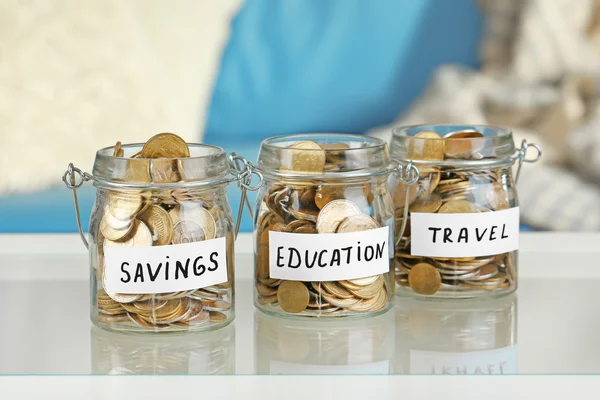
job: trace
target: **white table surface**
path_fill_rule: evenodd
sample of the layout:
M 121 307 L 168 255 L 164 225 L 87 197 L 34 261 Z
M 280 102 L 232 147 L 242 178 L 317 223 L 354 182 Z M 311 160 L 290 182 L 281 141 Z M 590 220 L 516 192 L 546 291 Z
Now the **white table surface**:
M 475 302 L 419 302 L 399 298 L 395 308 L 383 316 L 362 320 L 327 322 L 293 321 L 266 317 L 254 309 L 252 301 L 251 235 L 243 234 L 238 238 L 236 253 L 236 319 L 229 327 L 210 333 L 179 335 L 127 335 L 104 332 L 92 327 L 89 317 L 88 261 L 85 249 L 77 235 L 0 235 L 0 374 L 104 374 L 108 373 L 241 374 L 298 373 L 321 374 L 374 374 L 385 373 L 400 374 L 430 371 L 453 373 L 464 372 L 538 374 L 561 373 L 600 374 L 600 234 L 566 233 L 523 233 L 521 240 L 518 296 Z

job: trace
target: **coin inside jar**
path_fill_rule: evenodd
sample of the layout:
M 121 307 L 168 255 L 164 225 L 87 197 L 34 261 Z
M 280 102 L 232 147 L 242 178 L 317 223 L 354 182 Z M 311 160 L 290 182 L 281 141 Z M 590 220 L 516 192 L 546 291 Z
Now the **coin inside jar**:
M 188 144 L 183 139 L 176 135 L 171 133 L 161 133 L 154 136 L 146 142 L 141 151 L 140 157 L 145 158 L 176 158 L 189 157 L 190 155 Z
M 290 313 L 298 313 L 304 311 L 308 305 L 310 298 L 308 289 L 304 283 L 296 281 L 283 281 L 279 286 L 277 293 L 277 300 L 283 310 Z
M 432 265 L 425 263 L 419 263 L 411 268 L 408 275 L 408 281 L 410 286 L 416 293 L 424 295 L 431 295 L 437 292 L 441 285 L 441 276 L 437 269 Z
M 293 171 L 310 172 L 322 172 L 325 164 L 326 158 L 325 152 L 319 144 L 313 141 L 303 141 L 292 144 L 289 148 L 297 150 L 291 153 L 291 164 L 290 166 Z
M 358 215 L 345 218 L 339 225 L 337 229 L 337 233 L 356 232 L 379 228 L 381 225 L 376 220 L 371 217 L 367 215 Z
M 316 226 L 317 229 L 320 234 L 327 233 L 335 233 L 340 223 L 347 217 L 362 214 L 360 208 L 352 202 L 348 200 L 335 200 L 330 202 L 322 208 L 318 215 Z
M 409 158 L 413 158 L 432 161 L 440 161 L 444 160 L 445 150 L 445 142 L 441 135 L 433 131 L 428 131 L 424 130 L 414 135 L 414 139 L 420 139 L 417 141 L 411 142 L 411 146 L 409 150 L 410 154 Z
M 168 212 L 160 206 L 152 205 L 143 213 L 138 218 L 145 223 L 152 232 L 153 241 L 153 245 L 160 246 L 170 244 L 173 237 L 173 223 Z

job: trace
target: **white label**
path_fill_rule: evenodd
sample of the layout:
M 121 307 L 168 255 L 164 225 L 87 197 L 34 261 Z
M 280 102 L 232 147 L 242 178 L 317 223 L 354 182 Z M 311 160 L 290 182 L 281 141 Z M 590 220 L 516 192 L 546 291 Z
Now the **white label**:
M 269 231 L 269 250 L 270 278 L 303 281 L 332 281 L 363 278 L 389 272 L 389 247 L 388 226 L 380 228 L 358 232 L 331 234 L 299 234 Z
M 224 237 L 204 241 L 164 246 L 146 247 L 105 247 L 105 286 L 107 292 L 125 294 L 150 294 L 172 292 L 201 288 L 225 282 L 227 281 L 226 246 L 226 239 Z
M 314 375 L 374 375 L 389 374 L 390 370 L 390 360 L 383 361 L 365 364 L 349 365 L 315 365 L 291 363 L 276 361 L 271 361 L 270 366 L 270 374 L 297 375 L 313 374 Z
M 411 255 L 434 257 L 470 257 L 494 255 L 517 250 L 519 246 L 519 207 L 504 210 L 491 212 L 447 214 L 435 213 L 410 213 L 411 229 Z
M 517 374 L 517 345 L 508 347 L 486 351 L 466 352 L 461 353 L 457 352 L 441 352 L 414 350 L 410 350 L 410 374 L 444 374 L 448 375 L 469 374 Z

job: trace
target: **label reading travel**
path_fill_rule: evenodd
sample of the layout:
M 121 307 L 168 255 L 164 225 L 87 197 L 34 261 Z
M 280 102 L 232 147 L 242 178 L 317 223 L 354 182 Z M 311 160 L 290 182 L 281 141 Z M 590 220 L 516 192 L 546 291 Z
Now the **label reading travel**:
M 106 291 L 110 293 L 131 294 L 149 294 L 173 292 L 196 289 L 227 282 L 226 247 L 226 239 L 223 237 L 204 241 L 164 246 L 140 247 L 105 247 L 105 277 L 104 282 Z
M 449 214 L 433 213 L 410 213 L 411 229 L 411 255 L 434 257 L 471 257 L 495 255 L 517 250 L 519 246 L 519 207 L 490 212 Z
M 388 226 L 380 228 L 358 232 L 331 234 L 300 234 L 269 231 L 269 259 L 270 277 L 276 279 L 303 281 L 332 281 L 362 278 L 390 272 L 390 266 Z

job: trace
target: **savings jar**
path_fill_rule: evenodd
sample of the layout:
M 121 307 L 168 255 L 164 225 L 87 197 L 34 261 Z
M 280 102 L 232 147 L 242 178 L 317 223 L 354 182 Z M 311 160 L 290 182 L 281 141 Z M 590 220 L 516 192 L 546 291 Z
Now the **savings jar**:
M 250 172 L 236 169 L 242 158 L 234 155 L 228 156 L 222 148 L 204 144 L 188 144 L 176 135 L 165 133 L 154 136 L 144 144 L 117 145 L 97 151 L 92 174 L 84 173 L 71 164 L 63 177 L 65 184 L 73 190 L 77 220 L 81 236 L 90 252 L 91 321 L 102 329 L 127 332 L 188 331 L 212 329 L 226 325 L 234 319 L 234 239 L 236 232 L 226 194 L 227 183 L 237 181 L 242 184 L 251 176 Z M 77 202 L 76 189 L 89 180 L 93 181 L 97 194 L 90 218 L 88 243 L 81 227 Z
M 390 309 L 394 290 L 392 263 L 393 254 L 394 210 L 388 184 L 390 174 L 406 175 L 406 171 L 391 161 L 386 143 L 378 139 L 360 135 L 340 134 L 296 134 L 270 138 L 262 141 L 256 171 L 264 177 L 256 203 L 254 219 L 255 261 L 255 305 L 264 312 L 277 315 L 328 318 L 375 315 Z
M 392 183 L 392 189 L 396 222 L 396 252 L 394 261 L 398 294 L 416 296 L 423 298 L 466 298 L 503 295 L 516 291 L 519 235 L 519 203 L 515 184 L 523 161 L 534 162 L 542 155 L 538 145 L 523 143 L 520 149 L 514 146 L 512 131 L 500 127 L 431 125 L 400 128 L 394 130 L 391 147 L 392 157 L 402 164 L 416 165 L 420 176 L 416 185 L 409 187 L 400 181 Z M 514 176 L 511 168 L 518 161 L 518 168 Z M 529 148 L 536 154 L 527 156 Z

